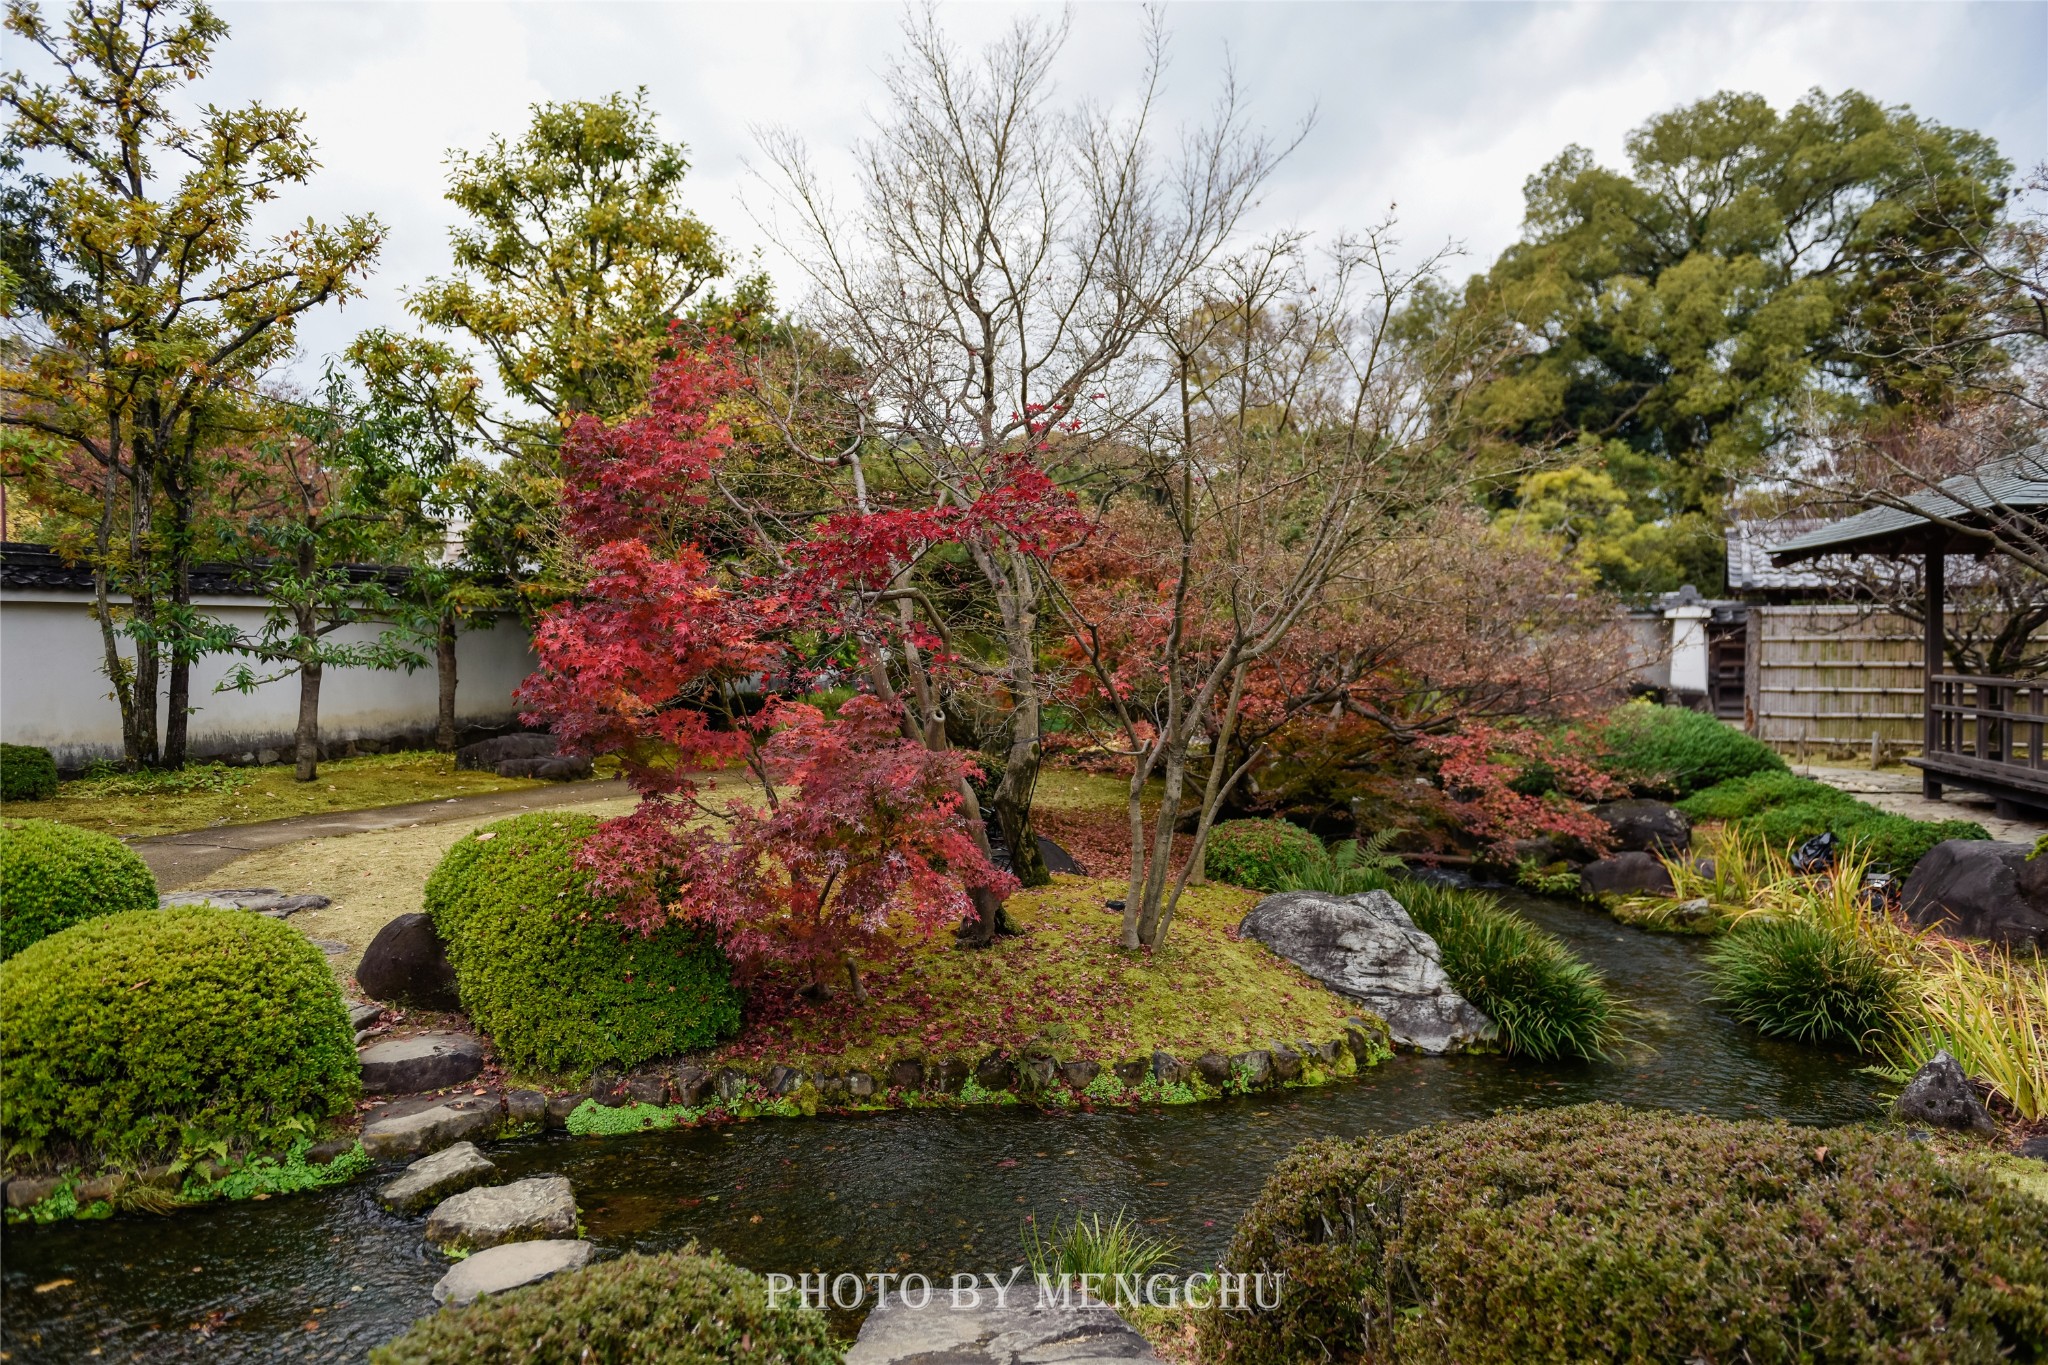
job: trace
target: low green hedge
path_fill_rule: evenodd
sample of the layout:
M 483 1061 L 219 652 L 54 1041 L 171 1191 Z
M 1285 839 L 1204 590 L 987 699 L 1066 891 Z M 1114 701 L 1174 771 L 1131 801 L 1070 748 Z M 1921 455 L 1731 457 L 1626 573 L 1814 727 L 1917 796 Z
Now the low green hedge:
M 1966 820 L 1923 821 L 1884 811 L 1824 783 L 1786 773 L 1763 773 L 1718 784 L 1680 803 L 1680 810 L 1697 819 L 1717 819 L 1782 850 L 1829 831 L 1858 848 L 1871 866 L 1905 876 L 1935 844 L 1952 839 L 1981 840 L 1991 837 L 1981 824 Z
M 154 909 L 158 902 L 158 889 L 151 871 L 132 850 L 110 836 L 49 820 L 0 820 L 0 960 L 5 960 L 43 938 L 88 918 L 124 911 Z
M 501 820 L 462 839 L 447 854 L 426 883 L 424 901 L 455 970 L 459 999 L 474 1024 L 493 1039 L 500 1057 L 515 1068 L 584 1076 L 602 1066 L 624 1067 L 710 1045 L 738 1029 L 741 1004 L 726 959 L 714 944 L 678 927 L 645 938 L 608 920 L 609 904 L 591 889 L 588 876 L 573 865 L 578 846 L 598 825 L 594 817 L 541 812 Z
M 680 1253 L 630 1254 L 426 1317 L 404 1335 L 370 1352 L 370 1365 L 674 1365 L 836 1365 L 842 1357 L 822 1313 L 802 1306 L 795 1294 L 783 1294 L 771 1308 L 763 1278 L 727 1262 L 719 1253 L 699 1254 L 694 1244 Z
M 1710 715 L 1684 708 L 1633 702 L 1616 710 L 1599 730 L 1602 768 L 1640 794 L 1683 797 L 1734 778 L 1787 769 L 1783 759 L 1766 745 Z
M 1862 1127 L 1822 1130 L 1595 1105 L 1497 1116 L 1353 1142 L 1311 1141 L 1284 1159 L 1240 1225 L 1223 1262 L 1229 1272 L 1285 1275 L 1277 1310 L 1209 1311 L 1198 1319 L 1205 1359 L 1252 1365 L 1338 1360 L 1409 1365 L 1529 1365 L 1582 1361 L 1985 1362 L 2040 1359 L 2048 1349 L 2048 1206 L 1904 1134 Z
M 0 965 L 0 1116 L 9 1163 L 126 1165 L 222 1142 L 235 1146 L 282 1146 L 311 1132 L 318 1121 L 349 1108 L 358 1092 L 358 1062 L 342 996 L 322 955 L 303 934 L 276 920 L 241 911 L 177 907 L 100 916 L 48 937 Z
M 47 750 L 32 746 L 0 743 L 0 802 L 24 802 L 44 800 L 56 796 L 58 789 L 58 776 L 53 757 Z
M 1261 892 L 1276 892 L 1325 854 L 1321 840 L 1308 831 L 1281 819 L 1247 819 L 1222 822 L 1211 829 L 1204 847 L 1204 871 L 1207 877 Z

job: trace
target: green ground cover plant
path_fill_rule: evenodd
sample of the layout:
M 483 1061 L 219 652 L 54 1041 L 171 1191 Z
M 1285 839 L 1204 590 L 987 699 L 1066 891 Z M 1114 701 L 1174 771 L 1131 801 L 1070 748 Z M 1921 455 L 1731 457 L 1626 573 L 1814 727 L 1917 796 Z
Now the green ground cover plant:
M 1684 708 L 1634 702 L 1617 709 L 1597 731 L 1603 769 L 1642 795 L 1685 797 L 1725 781 L 1764 772 L 1786 770 L 1785 761 L 1765 744 L 1711 716 Z
M 657 1254 L 632 1253 L 421 1319 L 406 1334 L 370 1352 L 370 1365 L 586 1365 L 596 1362 L 642 1365 L 838 1365 L 841 1355 L 822 1313 L 802 1306 L 792 1293 L 770 1307 L 765 1280 L 714 1253 L 701 1253 L 694 1243 L 682 1251 Z
M 322 762 L 316 782 L 295 782 L 291 764 L 238 768 L 218 763 L 190 765 L 184 769 L 130 773 L 110 771 L 61 784 L 56 795 L 39 806 L 35 814 L 126 837 L 147 837 L 177 832 L 543 786 L 538 780 L 497 777 L 496 773 L 457 769 L 451 754 L 411 751 Z
M 1276 892 L 1325 857 L 1322 841 L 1308 831 L 1279 818 L 1223 821 L 1212 829 L 1204 847 L 1204 872 L 1210 878 L 1261 892 Z
M 741 1002 L 722 952 L 692 932 L 670 927 L 645 938 L 608 920 L 609 903 L 592 891 L 587 874 L 574 867 L 575 852 L 599 822 L 592 816 L 540 811 L 492 823 L 454 844 L 427 881 L 423 903 L 448 947 L 463 1008 L 511 1068 L 581 1077 L 601 1066 L 621 1067 L 709 1046 L 738 1030 Z
M 1204 1358 L 1239 1365 L 1289 1365 L 1331 1359 L 1409 1365 L 1527 1365 L 1589 1361 L 1987 1362 L 2039 1358 L 2048 1348 L 2048 1206 L 2005 1185 L 1996 1175 L 1892 1131 L 1863 1127 L 1824 1130 L 1596 1105 L 1509 1114 L 1353 1142 L 1311 1141 L 1283 1161 L 1239 1226 L 1223 1263 L 1233 1273 L 1284 1273 L 1280 1308 L 1271 1312 L 1209 1311 L 1198 1319 Z
M 1058 1278 L 1094 1274 L 1109 1277 L 1120 1275 L 1144 1276 L 1174 1264 L 1180 1248 L 1170 1240 L 1149 1234 L 1135 1216 L 1123 1209 L 1107 1220 L 1100 1214 L 1075 1214 L 1070 1218 L 1056 1218 L 1042 1225 L 1034 1218 L 1023 1227 L 1025 1260 L 1034 1277 Z
M 0 961 L 55 933 L 90 918 L 125 911 L 155 909 L 159 891 L 151 871 L 132 850 L 108 836 L 45 819 L 0 820 Z
M 53 757 L 47 750 L 32 746 L 0 743 L 0 802 L 30 802 L 46 800 L 57 793 L 59 785 L 57 769 Z
M 352 1104 L 358 1089 L 358 1063 L 342 997 L 325 960 L 304 935 L 276 920 L 240 911 L 177 907 L 100 916 L 46 938 L 0 966 L 0 1033 L 9 1043 L 0 1057 L 0 1115 L 10 1170 L 128 1166 L 187 1153 L 286 1147 Z
M 1908 1000 L 1911 982 L 1905 966 L 1852 926 L 1812 915 L 1745 917 L 1713 945 L 1708 956 L 1714 998 L 1739 1020 L 1765 1035 L 1810 1044 L 1838 1044 L 1865 1051 L 1883 1044 Z

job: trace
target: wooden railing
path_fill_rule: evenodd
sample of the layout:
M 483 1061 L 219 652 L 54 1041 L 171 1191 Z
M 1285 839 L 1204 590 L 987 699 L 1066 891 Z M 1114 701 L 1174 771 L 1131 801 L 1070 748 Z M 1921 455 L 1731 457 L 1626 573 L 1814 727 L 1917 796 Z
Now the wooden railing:
M 1919 765 L 1927 770 L 2007 785 L 2027 793 L 2048 793 L 2048 678 L 2021 679 L 1936 673 L 1927 680 L 1926 745 Z

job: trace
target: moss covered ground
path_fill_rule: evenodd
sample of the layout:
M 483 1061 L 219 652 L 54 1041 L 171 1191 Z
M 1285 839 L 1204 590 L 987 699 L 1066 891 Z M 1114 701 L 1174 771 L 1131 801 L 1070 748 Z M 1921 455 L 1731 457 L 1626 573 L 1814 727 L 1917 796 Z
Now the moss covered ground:
M 991 1051 L 1041 1051 L 1063 1060 L 1085 1058 L 1105 1063 L 1150 1056 L 1157 1047 L 1185 1060 L 1211 1049 L 1226 1053 L 1300 1039 L 1323 1042 L 1343 1037 L 1343 1020 L 1359 1011 L 1253 941 L 1237 939 L 1235 927 L 1259 897 L 1221 884 L 1188 889 L 1162 953 L 1127 952 L 1116 945 L 1117 916 L 1103 903 L 1124 893 L 1121 880 L 1059 876 L 1052 886 L 1018 893 L 1007 906 L 1022 932 L 985 950 L 962 951 L 942 937 L 868 969 L 866 1004 L 839 995 L 820 1002 L 799 997 L 793 983 L 772 978 L 754 984 L 742 1035 L 717 1053 L 719 1060 L 784 1062 L 810 1069 L 873 1069 L 902 1057 L 977 1058 Z
M 296 783 L 291 765 L 236 768 L 205 764 L 175 772 L 115 775 L 64 782 L 53 799 L 5 804 L 6 815 L 50 819 L 123 837 L 137 838 L 287 818 L 545 786 L 537 780 L 504 778 L 489 772 L 456 770 L 453 756 L 430 752 L 403 752 L 323 762 L 314 783 Z

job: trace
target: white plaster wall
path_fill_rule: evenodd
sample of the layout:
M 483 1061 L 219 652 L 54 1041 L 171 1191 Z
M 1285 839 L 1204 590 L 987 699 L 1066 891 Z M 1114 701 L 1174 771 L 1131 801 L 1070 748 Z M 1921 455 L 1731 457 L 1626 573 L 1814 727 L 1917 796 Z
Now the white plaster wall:
M 48 748 L 66 770 L 122 752 L 119 713 L 103 670 L 101 636 L 83 595 L 46 590 L 10 590 L 0 597 L 0 740 Z M 322 741 L 383 740 L 430 734 L 437 720 L 438 683 L 430 644 L 417 648 L 428 664 L 413 672 L 329 668 L 324 672 L 320 711 Z M 237 756 L 268 748 L 288 748 L 296 725 L 299 685 L 296 676 L 264 684 L 249 694 L 213 691 L 238 661 L 230 656 L 208 656 L 193 665 L 190 745 L 196 757 Z M 516 718 L 512 691 L 536 666 L 526 629 L 515 617 L 486 630 L 464 632 L 458 638 L 458 719 L 466 725 L 504 725 Z M 208 614 L 255 635 L 264 620 L 261 604 L 246 598 L 212 598 L 194 602 Z M 343 628 L 339 638 L 374 639 L 379 628 L 368 624 Z

